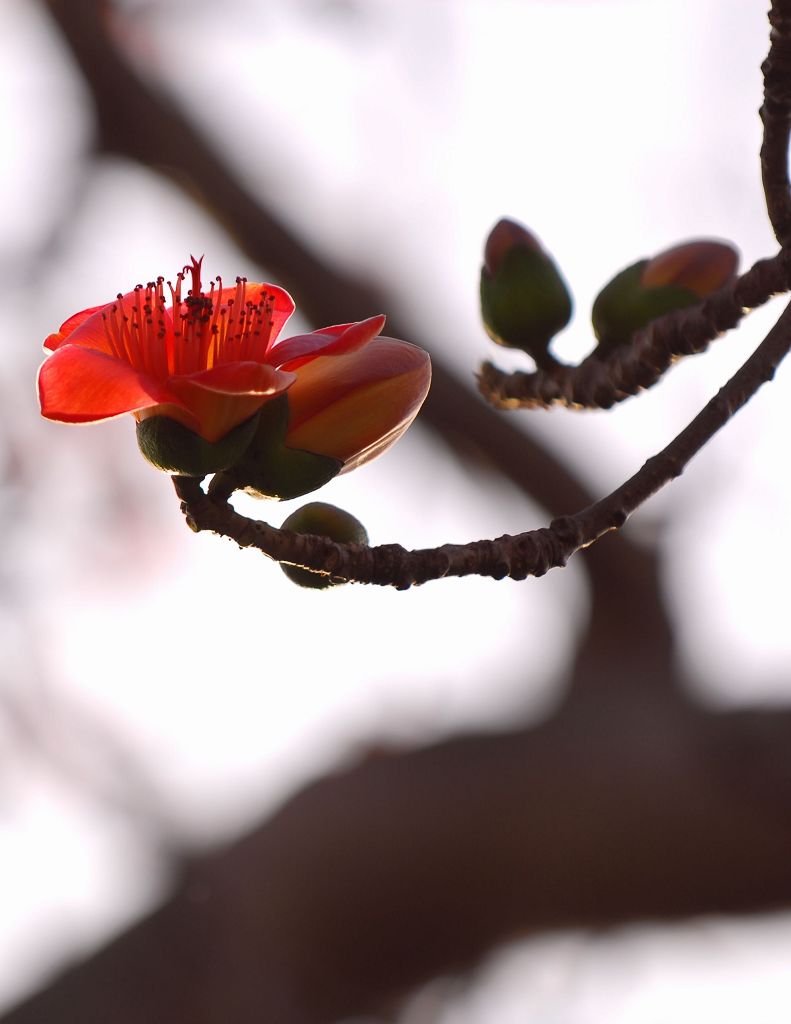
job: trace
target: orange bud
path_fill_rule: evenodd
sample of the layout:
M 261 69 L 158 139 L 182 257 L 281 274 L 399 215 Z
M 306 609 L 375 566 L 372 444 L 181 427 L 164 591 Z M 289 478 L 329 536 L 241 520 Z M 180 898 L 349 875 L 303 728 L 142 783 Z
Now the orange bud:
M 625 268 L 607 283 L 595 300 L 592 311 L 592 324 L 599 343 L 594 354 L 604 359 L 614 348 L 628 343 L 635 333 L 665 314 L 693 306 L 734 278 L 738 264 L 738 253 L 730 244 L 709 240 L 697 240 L 673 246 L 650 259 L 643 259 Z
M 674 286 L 688 289 L 702 298 L 717 290 L 734 278 L 738 264 L 738 255 L 734 248 L 728 244 L 710 240 L 696 240 L 675 246 L 650 259 L 644 268 L 641 277 L 642 286 L 648 288 Z
M 289 420 L 285 440 L 286 448 L 297 449 L 340 460 L 345 472 L 373 459 L 396 441 L 413 421 L 428 392 L 431 376 L 430 359 L 424 351 L 408 343 L 388 338 L 377 338 L 364 347 L 344 355 L 317 358 L 300 369 L 297 379 L 288 391 Z

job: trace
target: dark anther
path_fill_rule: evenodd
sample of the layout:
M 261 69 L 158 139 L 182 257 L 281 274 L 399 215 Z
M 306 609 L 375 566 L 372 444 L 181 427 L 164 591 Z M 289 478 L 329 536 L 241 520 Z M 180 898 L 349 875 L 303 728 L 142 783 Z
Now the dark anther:
M 187 308 L 187 315 L 194 320 L 203 322 L 207 322 L 211 315 L 213 307 L 212 299 L 207 296 L 189 294 L 184 301 Z

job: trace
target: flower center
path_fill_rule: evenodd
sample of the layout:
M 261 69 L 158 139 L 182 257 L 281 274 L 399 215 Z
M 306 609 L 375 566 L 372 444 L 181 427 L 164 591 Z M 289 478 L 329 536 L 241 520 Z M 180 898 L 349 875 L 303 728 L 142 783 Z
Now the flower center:
M 117 300 L 102 311 L 104 330 L 112 355 L 162 380 L 174 375 L 195 373 L 223 364 L 244 361 L 265 362 L 272 335 L 274 296 L 256 287 L 256 301 L 247 296 L 247 279 L 237 276 L 235 290 L 223 288 L 220 276 L 211 282 L 208 294 L 203 292 L 200 273 L 202 259 L 193 261 L 176 275 L 176 286 L 167 281 L 172 306 L 166 306 L 163 276 L 145 286 L 137 285 L 131 295 L 118 295 Z M 188 272 L 191 277 L 191 286 L 186 297 L 182 298 L 182 286 Z

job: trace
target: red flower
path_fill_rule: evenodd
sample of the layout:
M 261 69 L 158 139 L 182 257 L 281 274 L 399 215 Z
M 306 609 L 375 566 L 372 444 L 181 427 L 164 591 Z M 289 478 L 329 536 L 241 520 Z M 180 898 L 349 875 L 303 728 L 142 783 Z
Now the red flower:
M 174 419 L 210 443 L 218 441 L 275 397 L 288 391 L 295 403 L 286 442 L 295 428 L 298 447 L 339 458 L 349 469 L 381 452 L 408 427 L 425 398 L 431 377 L 428 355 L 408 343 L 378 337 L 386 318 L 381 316 L 276 341 L 295 304 L 286 291 L 270 284 L 254 284 L 237 277 L 235 287 L 223 288 L 219 277 L 205 294 L 201 283 L 201 260 L 194 260 L 177 275 L 175 287 L 161 278 L 103 305 L 74 314 L 44 343 L 53 353 L 40 368 L 38 385 L 42 414 L 49 419 L 73 423 L 92 422 L 131 412 L 139 422 L 154 415 Z M 188 294 L 182 298 L 182 285 L 188 273 L 191 278 Z

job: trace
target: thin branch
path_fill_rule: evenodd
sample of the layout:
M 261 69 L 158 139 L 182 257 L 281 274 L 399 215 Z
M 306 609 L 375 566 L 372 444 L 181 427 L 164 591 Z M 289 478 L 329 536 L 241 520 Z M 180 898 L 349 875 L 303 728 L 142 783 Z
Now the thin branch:
M 395 544 L 372 547 L 337 544 L 324 538 L 282 531 L 238 514 L 230 505 L 214 503 L 203 491 L 197 479 L 173 477 L 189 525 L 194 531 L 208 530 L 233 539 L 242 547 L 254 547 L 277 561 L 295 564 L 344 580 L 405 588 L 443 577 L 474 575 L 518 579 L 542 575 L 551 568 L 565 565 L 569 557 L 609 531 L 621 528 L 630 514 L 659 489 L 681 474 L 690 460 L 773 374 L 791 347 L 791 307 L 790 303 L 766 338 L 715 397 L 663 451 L 648 460 L 638 472 L 609 495 L 575 514 L 555 519 L 548 527 L 490 540 L 411 551 Z
M 617 509 L 614 521 L 604 515 L 613 496 L 554 523 L 547 529 L 466 545 L 448 545 L 420 552 L 409 552 L 397 545 L 347 550 L 325 540 L 295 537 L 237 515 L 230 507 L 212 504 L 194 482 L 182 481 L 177 484 L 194 528 L 216 530 L 276 557 L 348 579 L 403 587 L 448 575 L 484 574 L 496 577 L 537 575 L 565 562 L 572 553 L 623 522 L 633 508 Z M 105 145 L 151 164 L 189 170 L 192 165 L 203 168 L 199 187 L 208 198 L 229 191 L 227 170 L 169 102 L 155 96 L 109 47 L 97 0 L 45 0 L 93 82 L 102 141 Z M 710 298 L 702 307 L 658 321 L 630 357 L 625 355 L 609 397 L 601 391 L 606 382 L 595 378 L 589 389 L 604 406 L 626 393 L 630 373 L 637 388 L 648 386 L 676 356 L 702 350 L 714 336 L 738 322 L 745 309 L 761 304 L 773 293 L 788 288 L 791 260 L 783 251 L 776 258 L 758 263 L 732 287 Z M 250 230 L 267 241 L 285 274 L 303 275 L 318 262 L 313 254 L 293 239 L 274 219 L 262 213 L 250 195 L 235 187 L 223 208 L 246 245 L 266 257 L 249 237 Z M 667 462 L 660 456 L 648 463 L 624 488 L 649 485 L 642 500 L 673 477 L 666 475 Z M 349 287 L 335 290 L 349 302 Z M 138 124 L 147 124 L 146 133 L 130 130 Z M 586 396 L 573 394 L 573 403 Z M 705 435 L 694 451 L 712 435 Z M 599 518 L 589 518 L 593 509 Z
M 748 312 L 766 303 L 773 295 L 787 291 L 791 285 L 791 255 L 782 250 L 772 258 L 759 261 L 731 284 L 719 290 L 697 306 L 669 314 L 655 321 L 637 335 L 630 344 L 616 349 L 605 360 L 591 354 L 578 367 L 558 364 L 556 368 L 525 372 L 505 373 L 489 362 L 483 364 L 479 376 L 479 390 L 489 402 L 501 409 L 532 408 L 562 405 L 569 408 L 606 409 L 656 384 L 677 358 L 703 352 L 715 338 L 736 326 Z
M 398 337 L 415 339 L 431 350 L 431 332 L 424 323 L 405 321 L 393 296 L 368 277 L 362 280 L 315 249 L 290 226 L 279 223 L 277 209 L 257 196 L 252 200 L 225 160 L 179 109 L 127 63 L 100 17 L 101 5 L 95 0 L 46 0 L 72 50 L 102 117 L 97 125 L 99 149 L 113 148 L 174 178 L 177 184 L 201 195 L 208 208 L 248 254 L 300 297 L 300 308 L 314 324 L 345 322 L 364 312 L 396 309 L 396 316 L 388 316 L 388 331 Z M 589 505 L 595 499 L 564 461 L 530 432 L 532 422 L 503 416 L 477 396 L 472 388 L 435 355 L 431 389 L 419 422 L 433 431 L 435 438 L 463 461 L 467 472 L 474 474 L 479 465 L 495 470 L 543 507 L 550 516 Z M 624 619 L 639 612 L 641 627 L 635 654 L 651 663 L 655 675 L 641 671 L 629 690 L 645 692 L 651 677 L 667 692 L 676 676 L 669 658 L 671 627 L 659 593 L 656 552 L 619 533 L 610 544 L 590 547 L 581 561 L 589 579 L 593 615 L 579 653 L 583 660 L 593 655 L 590 645 L 607 647 L 609 630 L 620 631 L 619 649 L 622 659 L 634 634 L 620 629 Z M 579 671 L 576 680 L 591 680 L 591 672 Z M 157 139 L 153 147 L 146 136 L 152 131 Z M 596 690 L 601 693 L 603 683 L 597 677 Z M 283 245 L 284 231 L 290 239 Z
M 548 407 L 557 404 L 572 408 L 608 408 L 656 384 L 677 357 L 703 352 L 718 335 L 733 328 L 747 312 L 765 303 L 773 294 L 787 291 L 791 285 L 791 258 L 783 250 L 771 260 L 761 261 L 730 285 L 715 293 L 699 306 L 664 316 L 639 333 L 628 347 L 617 349 L 603 360 L 591 354 L 578 367 L 560 364 L 531 373 L 520 371 L 505 373 L 488 361 L 482 365 L 479 375 L 479 390 L 494 406 L 504 409 Z M 760 111 L 764 129 L 761 151 L 761 168 L 767 211 L 777 239 L 783 249 L 791 245 L 791 190 L 788 173 L 788 152 L 791 133 L 791 0 L 773 0 L 769 16 L 771 26 L 769 54 L 762 66 L 764 77 L 764 101 Z
M 788 152 L 791 129 L 791 0 L 774 0 L 769 15 L 771 27 L 769 53 L 762 67 L 764 78 L 764 101 L 760 111 L 764 127 L 764 136 L 760 154 L 762 177 L 768 214 L 777 239 L 783 247 L 791 244 L 791 191 L 788 174 Z

